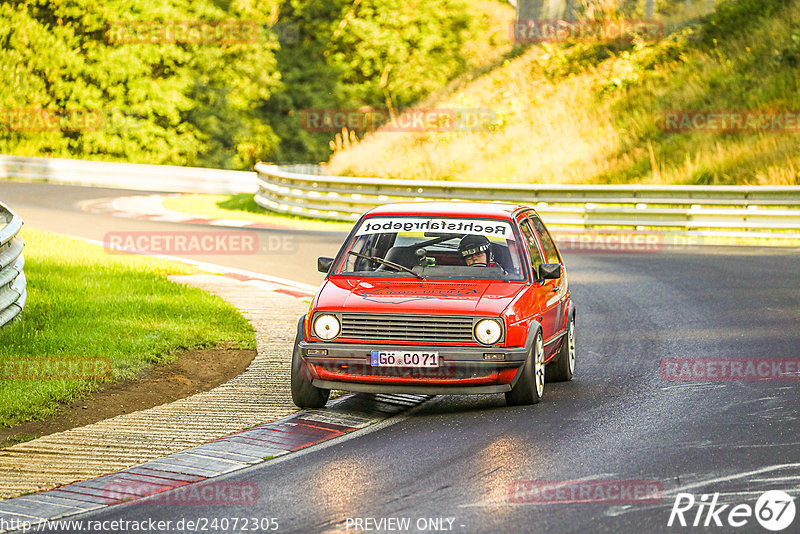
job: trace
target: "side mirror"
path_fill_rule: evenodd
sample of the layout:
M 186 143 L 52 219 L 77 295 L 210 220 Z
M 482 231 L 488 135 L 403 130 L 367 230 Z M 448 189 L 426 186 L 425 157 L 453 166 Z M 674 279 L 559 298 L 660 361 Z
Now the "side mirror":
M 317 265 L 318 271 L 324 273 L 328 273 L 334 260 L 333 258 L 323 257 L 319 257 L 317 261 Z
M 540 278 L 545 279 L 557 279 L 561 277 L 561 264 L 557 263 L 540 264 L 539 271 Z

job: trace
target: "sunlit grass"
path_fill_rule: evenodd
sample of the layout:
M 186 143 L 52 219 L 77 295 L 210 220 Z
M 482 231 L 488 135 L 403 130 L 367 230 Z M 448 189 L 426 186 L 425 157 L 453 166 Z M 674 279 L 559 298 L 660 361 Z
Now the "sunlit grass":
M 342 146 L 330 160 L 330 174 L 487 182 L 551 183 L 753 184 L 800 185 L 800 133 L 666 133 L 661 129 L 665 110 L 800 110 L 800 29 L 800 1 L 791 0 L 767 7 L 753 0 L 742 0 L 738 3 L 718 3 L 718 14 L 703 26 L 678 30 L 663 41 L 620 44 L 583 43 L 533 45 L 491 71 L 446 94 L 427 106 L 493 109 L 496 117 L 480 132 L 375 132 L 359 143 Z M 665 25 L 673 28 L 680 17 L 676 16 Z
M 198 289 L 170 282 L 165 278 L 170 274 L 188 274 L 196 271 L 181 265 L 143 256 L 108 254 L 103 248 L 75 239 L 27 228 L 22 233 L 26 243 L 24 271 L 27 277 L 28 300 L 20 320 L 0 330 L 0 359 L 17 358 L 44 360 L 59 358 L 109 358 L 112 365 L 111 380 L 131 379 L 148 367 L 173 361 L 182 349 L 209 348 L 222 343 L 245 349 L 255 349 L 255 340 L 252 328 L 233 306 L 218 297 Z M 59 403 L 71 401 L 98 387 L 98 380 L 0 380 L 0 426 L 10 426 L 24 421 L 44 418 L 56 412 Z

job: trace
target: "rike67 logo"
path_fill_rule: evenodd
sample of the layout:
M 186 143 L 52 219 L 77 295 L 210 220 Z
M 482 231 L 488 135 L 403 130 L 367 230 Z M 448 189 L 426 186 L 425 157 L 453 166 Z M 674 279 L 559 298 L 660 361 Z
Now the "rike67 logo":
M 784 491 L 776 490 L 771 490 L 762 494 L 756 502 L 754 507 L 748 504 L 718 504 L 720 493 L 711 495 L 703 494 L 698 502 L 693 494 L 685 493 L 678 493 L 674 502 L 667 525 L 669 527 L 674 525 L 699 527 L 722 526 L 737 528 L 747 525 L 754 516 L 761 526 L 769 531 L 778 532 L 786 529 L 793 523 L 796 513 L 794 498 Z M 691 510 L 697 505 L 696 511 Z

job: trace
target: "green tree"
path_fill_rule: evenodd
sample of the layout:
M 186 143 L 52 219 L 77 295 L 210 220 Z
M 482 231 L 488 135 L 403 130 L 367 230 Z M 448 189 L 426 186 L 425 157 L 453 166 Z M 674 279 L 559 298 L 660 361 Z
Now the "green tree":
M 29 0 L 25 2 L 0 2 L 0 45 L 4 49 L 0 65 L 0 104 L 7 118 L 0 132 L 0 152 L 168 164 L 246 168 L 272 151 L 278 140 L 255 110 L 261 101 L 268 99 L 277 82 L 274 53 L 277 43 L 271 31 L 256 31 L 256 39 L 211 39 L 196 43 L 160 38 L 154 43 L 128 42 L 131 28 L 168 27 L 172 21 L 224 21 L 259 30 L 270 15 L 254 7 L 254 3 L 236 2 L 224 10 L 211 0 L 153 3 L 141 0 Z M 55 113 L 83 110 L 103 117 L 99 127 L 33 132 L 23 124 L 10 125 L 8 117 L 22 110 L 42 109 Z
M 311 108 L 336 109 L 407 107 L 445 85 L 470 67 L 469 58 L 463 50 L 466 41 L 479 38 L 480 29 L 473 13 L 463 0 L 331 0 L 323 2 L 288 0 L 281 9 L 281 22 L 294 29 L 291 39 L 285 39 L 276 55 L 282 78 L 282 90 L 263 105 L 281 141 L 273 159 L 277 161 L 320 161 L 329 158 L 332 133 L 307 132 L 301 127 L 300 111 Z

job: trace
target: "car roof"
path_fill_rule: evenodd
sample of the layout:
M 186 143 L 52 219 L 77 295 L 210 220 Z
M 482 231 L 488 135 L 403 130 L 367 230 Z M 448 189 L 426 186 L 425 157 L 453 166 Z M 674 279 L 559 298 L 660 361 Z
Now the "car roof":
M 365 216 L 458 216 L 492 218 L 511 219 L 516 212 L 522 209 L 533 209 L 528 206 L 517 204 L 482 202 L 431 202 L 421 201 L 415 202 L 391 203 L 376 207 L 366 213 Z

